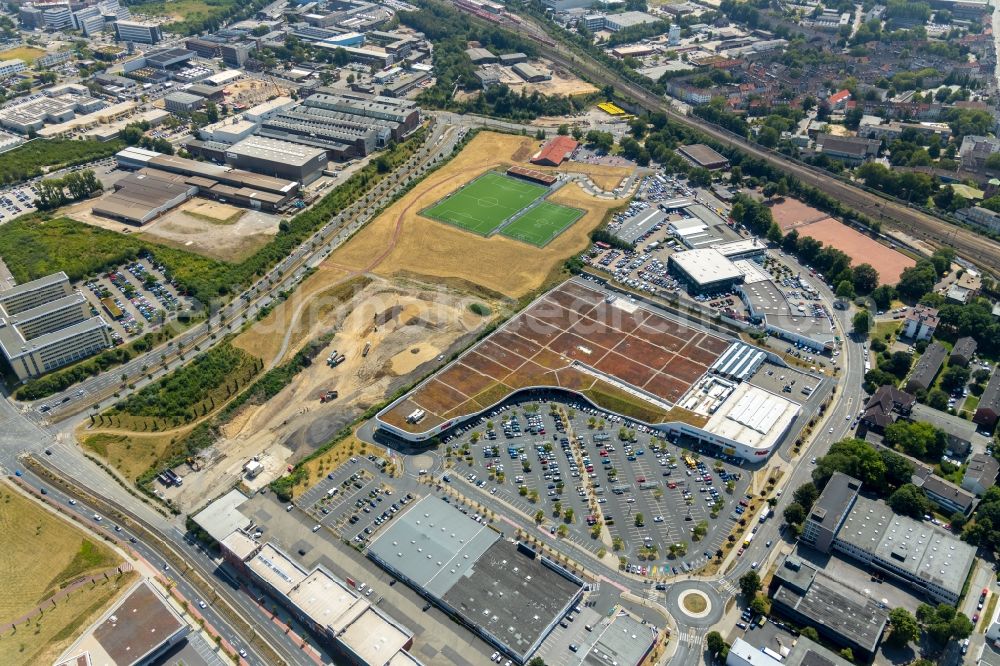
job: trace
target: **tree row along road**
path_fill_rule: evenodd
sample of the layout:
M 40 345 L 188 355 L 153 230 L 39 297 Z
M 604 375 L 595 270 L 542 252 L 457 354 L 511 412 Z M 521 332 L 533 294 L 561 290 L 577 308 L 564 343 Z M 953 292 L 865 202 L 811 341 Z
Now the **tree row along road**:
M 903 230 L 916 237 L 934 244 L 951 246 L 960 254 L 988 270 L 1000 265 L 1000 244 L 988 238 L 915 209 L 837 179 L 833 174 L 795 161 L 779 153 L 767 149 L 696 117 L 686 116 L 675 111 L 665 99 L 625 79 L 588 56 L 550 45 L 552 39 L 545 31 L 522 16 L 523 23 L 505 22 L 504 26 L 537 42 L 540 54 L 567 70 L 577 72 L 599 85 L 611 85 L 630 96 L 649 110 L 663 112 L 672 120 L 695 129 L 725 145 L 739 150 L 795 176 L 803 183 L 813 187 L 872 219 Z
M 304 242 L 247 291 L 252 294 L 249 300 L 236 297 L 209 318 L 208 322 L 189 329 L 173 340 L 139 356 L 122 365 L 73 385 L 61 392 L 29 403 L 32 417 L 41 419 L 36 407 L 44 403 L 53 406 L 46 416 L 48 421 L 55 422 L 75 415 L 122 389 L 123 385 L 130 381 L 136 383 L 136 388 L 191 361 L 204 351 L 228 337 L 228 325 L 239 322 L 240 317 L 249 317 L 254 311 L 274 301 L 279 292 L 293 289 L 303 278 L 302 271 L 324 253 L 347 241 L 351 235 L 343 232 L 353 225 L 366 223 L 402 189 L 432 166 L 449 155 L 454 142 L 437 144 L 448 129 L 433 122 L 428 128 L 425 143 L 393 175 L 378 182 Z M 74 399 L 78 390 L 86 391 L 85 397 Z M 147 374 L 153 374 L 152 380 L 145 379 Z M 126 380 L 118 379 L 125 374 Z

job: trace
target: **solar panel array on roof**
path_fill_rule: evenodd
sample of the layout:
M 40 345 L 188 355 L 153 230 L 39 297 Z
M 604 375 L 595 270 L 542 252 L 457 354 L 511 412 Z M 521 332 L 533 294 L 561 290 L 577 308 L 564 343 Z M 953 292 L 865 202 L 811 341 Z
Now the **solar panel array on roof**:
M 734 342 L 713 364 L 710 369 L 722 376 L 739 381 L 743 381 L 755 373 L 766 358 L 766 354 L 762 351 L 740 342 Z

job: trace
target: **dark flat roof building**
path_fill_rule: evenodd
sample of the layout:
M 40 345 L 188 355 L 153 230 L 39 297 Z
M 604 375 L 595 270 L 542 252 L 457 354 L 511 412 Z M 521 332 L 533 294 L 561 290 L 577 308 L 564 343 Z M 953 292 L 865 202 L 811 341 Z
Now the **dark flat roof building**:
M 130 173 L 114 184 L 115 191 L 95 202 L 92 209 L 95 214 L 123 221 L 129 224 L 142 225 L 147 223 L 195 195 L 198 190 L 197 186 L 187 184 L 183 177 L 162 173 Z
M 506 541 L 488 525 L 474 521 L 446 502 L 432 495 L 417 501 L 387 527 L 369 546 L 368 557 L 412 587 L 455 619 L 475 632 L 492 645 L 522 663 L 526 663 L 542 642 L 583 595 L 583 581 L 558 565 L 527 547 Z
M 841 160 L 851 164 L 858 164 L 876 156 L 881 142 L 877 139 L 868 139 L 856 137 L 844 137 L 823 133 L 819 133 L 816 138 L 817 151 L 832 158 Z
M 155 591 L 148 582 L 143 581 L 136 586 L 121 603 L 106 615 L 93 631 L 93 638 L 105 654 L 101 655 L 91 654 L 91 663 L 112 664 L 123 666 L 152 663 L 156 657 L 163 654 L 187 635 L 189 627 L 159 592 Z
M 861 488 L 861 481 L 836 471 L 829 480 L 813 507 L 804 524 L 801 540 L 821 552 L 828 553 L 836 535 L 855 503 Z
M 933 384 L 947 354 L 946 348 L 938 342 L 934 342 L 927 347 L 914 366 L 906 385 L 906 390 L 912 394 L 920 390 L 928 390 Z
M 730 160 L 705 144 L 693 144 L 678 148 L 679 152 L 685 157 L 697 165 L 710 170 L 727 168 Z
M 851 648 L 855 653 L 870 656 L 876 651 L 888 621 L 888 613 L 871 597 L 852 589 L 805 561 L 791 556 L 779 558 L 771 586 L 772 609 L 801 625 L 815 627 L 820 634 L 836 644 Z
M 980 399 L 978 407 L 973 419 L 978 424 L 988 429 L 994 428 L 1000 415 L 1000 370 L 994 370 L 985 390 Z

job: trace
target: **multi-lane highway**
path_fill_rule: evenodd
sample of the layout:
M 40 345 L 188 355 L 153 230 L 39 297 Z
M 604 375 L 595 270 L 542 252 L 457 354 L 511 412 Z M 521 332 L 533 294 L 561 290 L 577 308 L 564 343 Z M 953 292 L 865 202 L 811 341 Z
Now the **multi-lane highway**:
M 237 325 L 274 301 L 280 293 L 294 288 L 302 279 L 306 270 L 318 265 L 327 254 L 344 242 L 382 208 L 385 202 L 390 201 L 431 167 L 451 154 L 462 135 L 461 130 L 446 124 L 432 121 L 424 145 L 389 178 L 382 179 L 371 191 L 337 214 L 324 226 L 247 290 L 242 298 L 235 298 L 224 304 L 202 304 L 209 309 L 206 321 L 191 328 L 167 343 L 136 357 L 127 363 L 74 385 L 59 393 L 26 404 L 27 411 L 35 421 L 58 421 L 79 413 L 131 385 L 137 389 L 163 374 L 196 357 L 195 346 L 203 352 L 223 339 L 229 326 Z
M 145 374 L 152 371 L 154 378 L 181 365 L 180 350 L 186 350 L 185 363 L 196 357 L 195 345 L 203 351 L 225 336 L 212 334 L 268 305 L 282 291 L 295 287 L 307 269 L 318 265 L 324 257 L 375 215 L 380 208 L 428 170 L 452 153 L 464 133 L 458 128 L 432 122 L 425 144 L 391 178 L 385 179 L 353 205 L 340 212 L 247 292 L 247 298 L 237 298 L 213 312 L 208 321 L 176 337 L 172 344 L 138 357 L 125 365 L 74 386 L 60 394 L 29 404 L 0 399 L 0 469 L 9 475 L 18 470 L 27 484 L 51 489 L 51 484 L 35 476 L 24 464 L 23 456 L 29 455 L 100 501 L 135 520 L 186 562 L 206 581 L 214 581 L 217 598 L 212 604 L 225 603 L 253 623 L 260 635 L 287 664 L 311 662 L 302 652 L 301 645 L 275 626 L 268 615 L 244 594 L 234 591 L 214 575 L 219 564 L 184 538 L 184 524 L 139 499 L 137 495 L 84 455 L 71 439 L 75 419 L 70 418 L 122 387 L 122 372 L 139 388 L 147 381 Z M 202 612 L 233 646 L 247 650 L 249 663 L 264 664 L 273 662 L 254 650 L 254 636 L 243 635 L 210 605 Z M 171 569 L 162 571 L 193 604 L 203 596 L 185 576 Z M 135 550 L 159 568 L 170 555 L 135 535 Z M 52 488 L 49 496 L 87 517 L 100 512 L 79 498 L 76 505 L 69 505 L 70 497 Z

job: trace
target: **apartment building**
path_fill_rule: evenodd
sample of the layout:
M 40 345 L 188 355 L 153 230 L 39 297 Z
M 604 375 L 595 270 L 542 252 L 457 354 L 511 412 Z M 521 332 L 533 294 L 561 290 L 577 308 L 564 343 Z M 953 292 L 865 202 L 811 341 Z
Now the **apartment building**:
M 0 79 L 5 79 L 24 71 L 27 69 L 26 65 L 22 59 L 9 59 L 7 60 L 0 61 Z
M 907 312 L 901 333 L 903 337 L 911 338 L 914 340 L 931 340 L 939 322 L 939 311 L 935 308 L 919 304 Z

